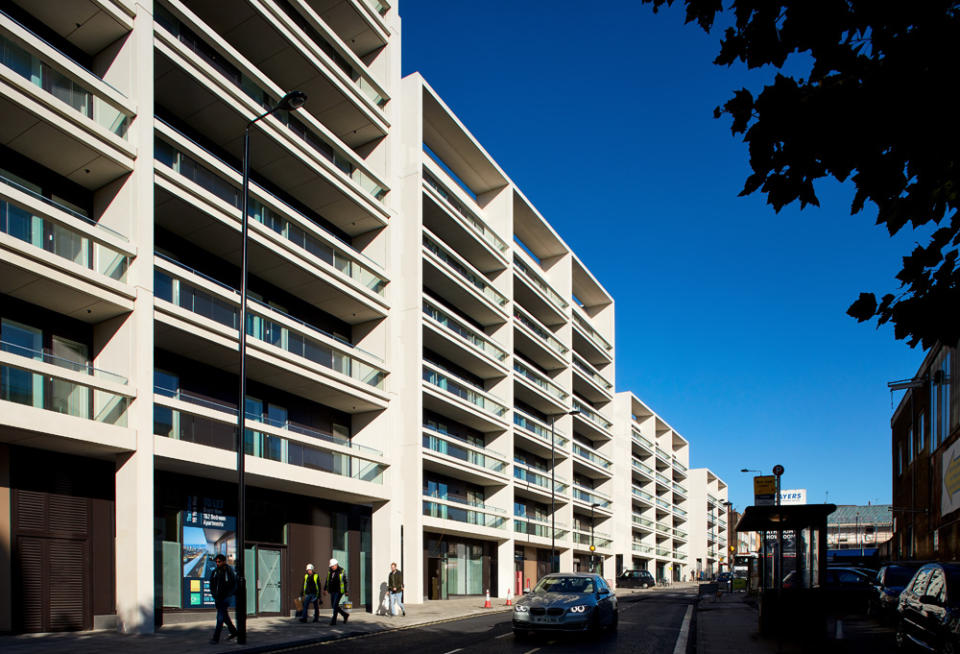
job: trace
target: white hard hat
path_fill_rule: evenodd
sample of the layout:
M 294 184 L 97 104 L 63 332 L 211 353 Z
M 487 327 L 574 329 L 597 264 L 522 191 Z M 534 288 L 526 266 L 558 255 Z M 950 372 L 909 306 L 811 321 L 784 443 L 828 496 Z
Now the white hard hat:
M 329 563 L 329 567 L 333 567 L 338 565 L 338 561 L 335 559 L 330 559 Z
M 307 570 L 314 570 L 314 566 L 312 563 L 308 563 L 306 567 Z

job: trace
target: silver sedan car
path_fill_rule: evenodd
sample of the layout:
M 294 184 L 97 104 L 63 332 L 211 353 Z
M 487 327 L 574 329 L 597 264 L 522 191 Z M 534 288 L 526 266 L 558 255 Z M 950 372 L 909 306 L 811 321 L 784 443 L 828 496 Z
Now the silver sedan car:
M 555 573 L 543 576 L 532 590 L 517 601 L 514 607 L 512 624 L 515 635 L 522 636 L 533 631 L 579 631 L 596 630 L 605 627 L 613 631 L 617 627 L 619 612 L 617 598 L 603 578 L 594 573 Z

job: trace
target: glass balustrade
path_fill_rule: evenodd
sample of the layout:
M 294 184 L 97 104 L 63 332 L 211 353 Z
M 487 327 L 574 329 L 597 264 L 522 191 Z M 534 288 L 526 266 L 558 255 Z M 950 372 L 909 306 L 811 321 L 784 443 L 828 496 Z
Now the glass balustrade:
M 573 498 L 580 501 L 603 508 L 609 508 L 611 504 L 609 498 L 592 489 L 590 489 L 574 484 L 573 491 Z
M 597 531 L 591 536 L 590 531 L 573 531 L 573 539 L 574 543 L 587 546 L 588 548 L 591 544 L 600 549 L 609 548 L 612 542 L 608 536 L 599 534 Z
M 572 313 L 574 324 L 584 331 L 590 340 L 602 351 L 610 352 L 614 347 L 604 338 L 590 325 L 586 319 L 580 316 L 576 311 Z
M 687 495 L 687 491 L 680 485 L 675 482 L 674 481 L 672 485 L 674 492 L 675 492 L 681 495 Z
M 653 469 L 637 460 L 633 458 L 631 460 L 632 466 L 634 469 L 652 478 L 653 473 L 654 473 Z
M 479 335 L 475 330 L 468 328 L 461 322 L 453 318 L 450 314 L 425 300 L 423 304 L 423 313 L 434 321 L 468 342 L 474 348 L 498 361 L 503 361 L 508 355 L 506 351 L 496 346 L 487 338 Z
M 669 488 L 672 482 L 669 478 L 662 474 L 656 471 L 655 476 L 656 480 L 661 484 Z
M 655 501 L 657 505 L 661 507 L 669 510 L 671 508 L 671 504 L 668 502 L 659 498 L 655 498 Z
M 550 478 L 549 474 L 542 474 L 516 464 L 514 466 L 514 478 L 542 487 L 548 492 L 550 491 Z M 565 482 L 558 478 L 555 478 L 554 489 L 556 493 L 564 493 L 569 485 Z
M 674 468 L 682 472 L 686 472 L 689 468 L 678 460 L 675 457 L 672 461 Z
M 568 348 L 551 334 L 546 329 L 542 327 L 532 318 L 515 305 L 514 308 L 514 315 L 517 321 L 531 331 L 552 350 L 561 355 L 567 354 Z
M 671 458 L 669 454 L 663 450 L 658 446 L 655 453 L 658 459 L 665 462 L 669 464 L 671 462 Z
M 551 440 L 551 431 L 550 427 L 515 408 L 514 411 L 514 424 L 543 440 L 549 445 Z M 554 429 L 553 437 L 555 446 L 561 448 L 565 448 L 569 440 Z
M 474 273 L 461 263 L 455 255 L 437 241 L 424 234 L 423 243 L 427 250 L 450 267 L 462 278 L 472 286 L 479 290 L 486 298 L 498 306 L 504 306 L 508 301 L 506 297 L 498 291 L 485 279 L 479 275 Z
M 636 514 L 632 514 L 632 522 L 636 525 L 652 529 L 655 523 L 651 520 Z
M 646 554 L 651 554 L 654 552 L 654 548 L 648 545 L 636 542 L 632 542 L 632 547 L 633 551 Z
M 385 372 L 263 315 L 256 313 L 254 308 L 248 308 L 246 334 L 251 337 L 282 349 L 292 354 L 378 389 L 384 386 Z M 239 307 L 232 302 L 199 288 L 160 269 L 154 269 L 154 296 L 233 329 L 238 329 Z M 309 330 L 326 335 L 322 330 L 301 322 L 305 332 Z M 251 299 L 251 304 L 261 304 Z
M 427 383 L 458 397 L 497 417 L 501 417 L 508 411 L 506 406 L 489 398 L 478 390 L 470 388 L 467 383 L 439 370 L 424 365 L 423 372 L 423 378 Z
M 601 416 L 574 397 L 573 404 L 574 409 L 579 412 L 580 417 L 597 425 L 606 430 L 612 429 L 612 423 Z
M 612 466 L 612 462 L 587 447 L 576 442 L 573 442 L 573 453 L 578 456 L 588 460 L 595 465 L 607 470 Z
M 674 536 L 679 538 L 686 539 L 688 535 L 687 532 L 677 529 L 673 529 L 672 532 Z
M 555 384 L 526 365 L 522 363 L 514 357 L 514 368 L 515 372 L 545 391 L 548 394 L 561 401 L 565 401 L 569 395 Z
M 389 8 L 389 7 L 383 4 L 377 0 L 364 0 L 365 4 L 373 10 L 377 14 L 381 16 L 381 17 L 385 15 Z
M 503 516 L 489 514 L 481 511 L 424 500 L 423 505 L 423 512 L 424 516 L 456 521 L 468 524 L 501 529 L 506 528 L 508 519 Z
M 659 556 L 665 557 L 669 557 L 672 555 L 672 551 L 668 549 L 664 548 L 658 548 L 660 547 L 656 548 L 656 554 Z
M 109 103 L 80 81 L 59 70 L 49 62 L 36 55 L 10 38 L 0 35 L 0 63 L 31 84 L 42 89 L 74 110 L 121 138 L 126 139 L 132 117 Z
M 654 447 L 654 443 L 644 437 L 634 430 L 631 430 L 631 437 L 633 441 L 642 447 L 646 448 L 648 451 L 653 452 L 655 448 Z
M 450 436 L 431 430 L 431 433 L 422 435 L 422 444 L 424 448 L 440 454 L 452 457 L 468 463 L 488 469 L 498 473 L 503 473 L 509 464 L 499 458 L 495 458 L 485 453 L 478 448 L 467 445 Z M 424 426 L 424 430 L 431 428 Z
M 465 222 L 471 228 L 478 233 L 478 235 L 495 249 L 504 253 L 508 248 L 507 244 L 498 236 L 480 219 L 467 210 L 465 206 L 443 187 L 441 183 L 424 170 L 424 182 L 453 207 L 456 212 Z
M 633 496 L 642 500 L 652 503 L 654 498 L 653 495 L 634 486 L 631 489 Z
M 688 515 L 686 511 L 675 506 L 673 508 L 674 513 L 679 516 L 684 517 Z
M 685 560 L 687 559 L 687 555 L 685 553 L 679 552 L 675 552 L 673 557 L 679 560 Z
M 132 258 L 116 250 L 93 239 L 79 231 L 38 215 L 7 200 L 0 199 L 0 231 L 12 237 L 115 280 L 124 282 Z M 0 177 L 0 182 L 12 185 L 35 196 L 39 195 L 5 178 Z
M 663 533 L 668 535 L 671 534 L 671 527 L 665 524 L 661 523 L 656 523 L 655 525 L 656 531 Z
M 514 261 L 515 268 L 521 272 L 525 278 L 544 294 L 554 305 L 562 311 L 568 307 L 568 303 L 543 280 L 526 265 L 520 258 L 515 256 Z
M 155 13 L 156 22 L 167 31 L 183 45 L 203 59 L 223 77 L 266 111 L 276 106 L 280 100 L 274 94 L 264 89 L 255 81 L 244 74 L 168 11 L 158 4 Z M 294 116 L 293 112 L 285 111 L 277 111 L 272 116 L 287 127 L 288 131 L 318 154 L 331 163 L 340 171 L 376 200 L 382 202 L 388 191 L 354 163 L 352 159 L 322 136 L 308 127 Z
M 525 516 L 514 516 L 514 530 L 516 533 L 547 538 L 551 538 L 551 526 L 548 519 L 541 520 L 535 519 Z M 555 538 L 559 539 L 565 538 L 568 532 L 567 528 L 560 523 L 556 523 Z
M 248 204 L 248 217 L 272 230 L 293 245 L 305 251 L 364 287 L 381 296 L 385 295 L 387 280 L 359 261 L 365 255 L 348 248 L 338 249 L 313 235 L 251 195 Z M 155 143 L 155 159 L 238 209 L 242 206 L 240 188 L 211 171 L 198 161 L 165 141 L 157 139 Z M 308 216 L 284 203 L 274 196 L 270 197 L 288 213 L 299 216 L 318 229 L 324 229 Z
M 576 368 L 596 385 L 606 390 L 610 390 L 613 385 L 600 375 L 588 364 L 575 355 L 573 358 L 573 363 Z

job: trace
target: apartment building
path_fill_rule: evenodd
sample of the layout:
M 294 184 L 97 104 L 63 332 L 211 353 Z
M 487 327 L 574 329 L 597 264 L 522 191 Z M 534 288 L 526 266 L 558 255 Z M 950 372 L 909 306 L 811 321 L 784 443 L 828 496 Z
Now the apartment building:
M 734 526 L 728 525 L 728 485 L 713 472 L 706 468 L 690 469 L 688 478 L 689 488 L 689 547 L 688 554 L 692 572 L 697 576 L 712 576 L 720 571 L 729 569 L 729 547 L 730 531 Z
M 203 584 L 217 552 L 236 558 L 236 463 L 241 321 L 246 349 L 245 435 L 247 607 L 251 615 L 286 615 L 306 565 L 337 557 L 350 572 L 353 605 L 372 608 L 391 561 L 405 570 L 407 602 L 520 590 L 551 570 L 594 570 L 610 578 L 626 567 L 648 567 L 662 578 L 685 579 L 690 507 L 688 442 L 630 392 L 615 394 L 614 300 L 550 224 L 421 76 L 400 77 L 400 22 L 396 6 L 377 0 L 66 0 L 53 4 L 3 0 L 0 7 L 0 548 L 9 553 L 9 570 L 0 571 L 0 632 L 108 628 L 147 633 L 169 619 L 205 618 L 213 603 Z M 293 89 L 308 94 L 305 106 L 264 116 L 250 128 L 247 307 L 240 319 L 243 131 Z
M 619 392 L 615 399 L 615 423 L 618 437 L 615 475 L 619 492 L 615 497 L 620 517 L 616 522 L 617 569 L 648 569 L 658 579 L 680 581 L 687 577 L 689 533 L 689 495 L 688 486 L 689 442 L 631 392 Z

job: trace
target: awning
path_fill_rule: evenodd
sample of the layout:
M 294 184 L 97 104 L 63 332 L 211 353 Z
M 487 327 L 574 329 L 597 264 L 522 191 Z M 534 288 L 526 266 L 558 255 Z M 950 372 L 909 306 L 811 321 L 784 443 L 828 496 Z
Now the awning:
M 747 506 L 735 528 L 737 532 L 755 532 L 783 530 L 798 530 L 808 528 L 814 528 L 825 529 L 827 516 L 835 511 L 837 507 L 833 504 L 807 504 L 803 505 L 759 506 Z

